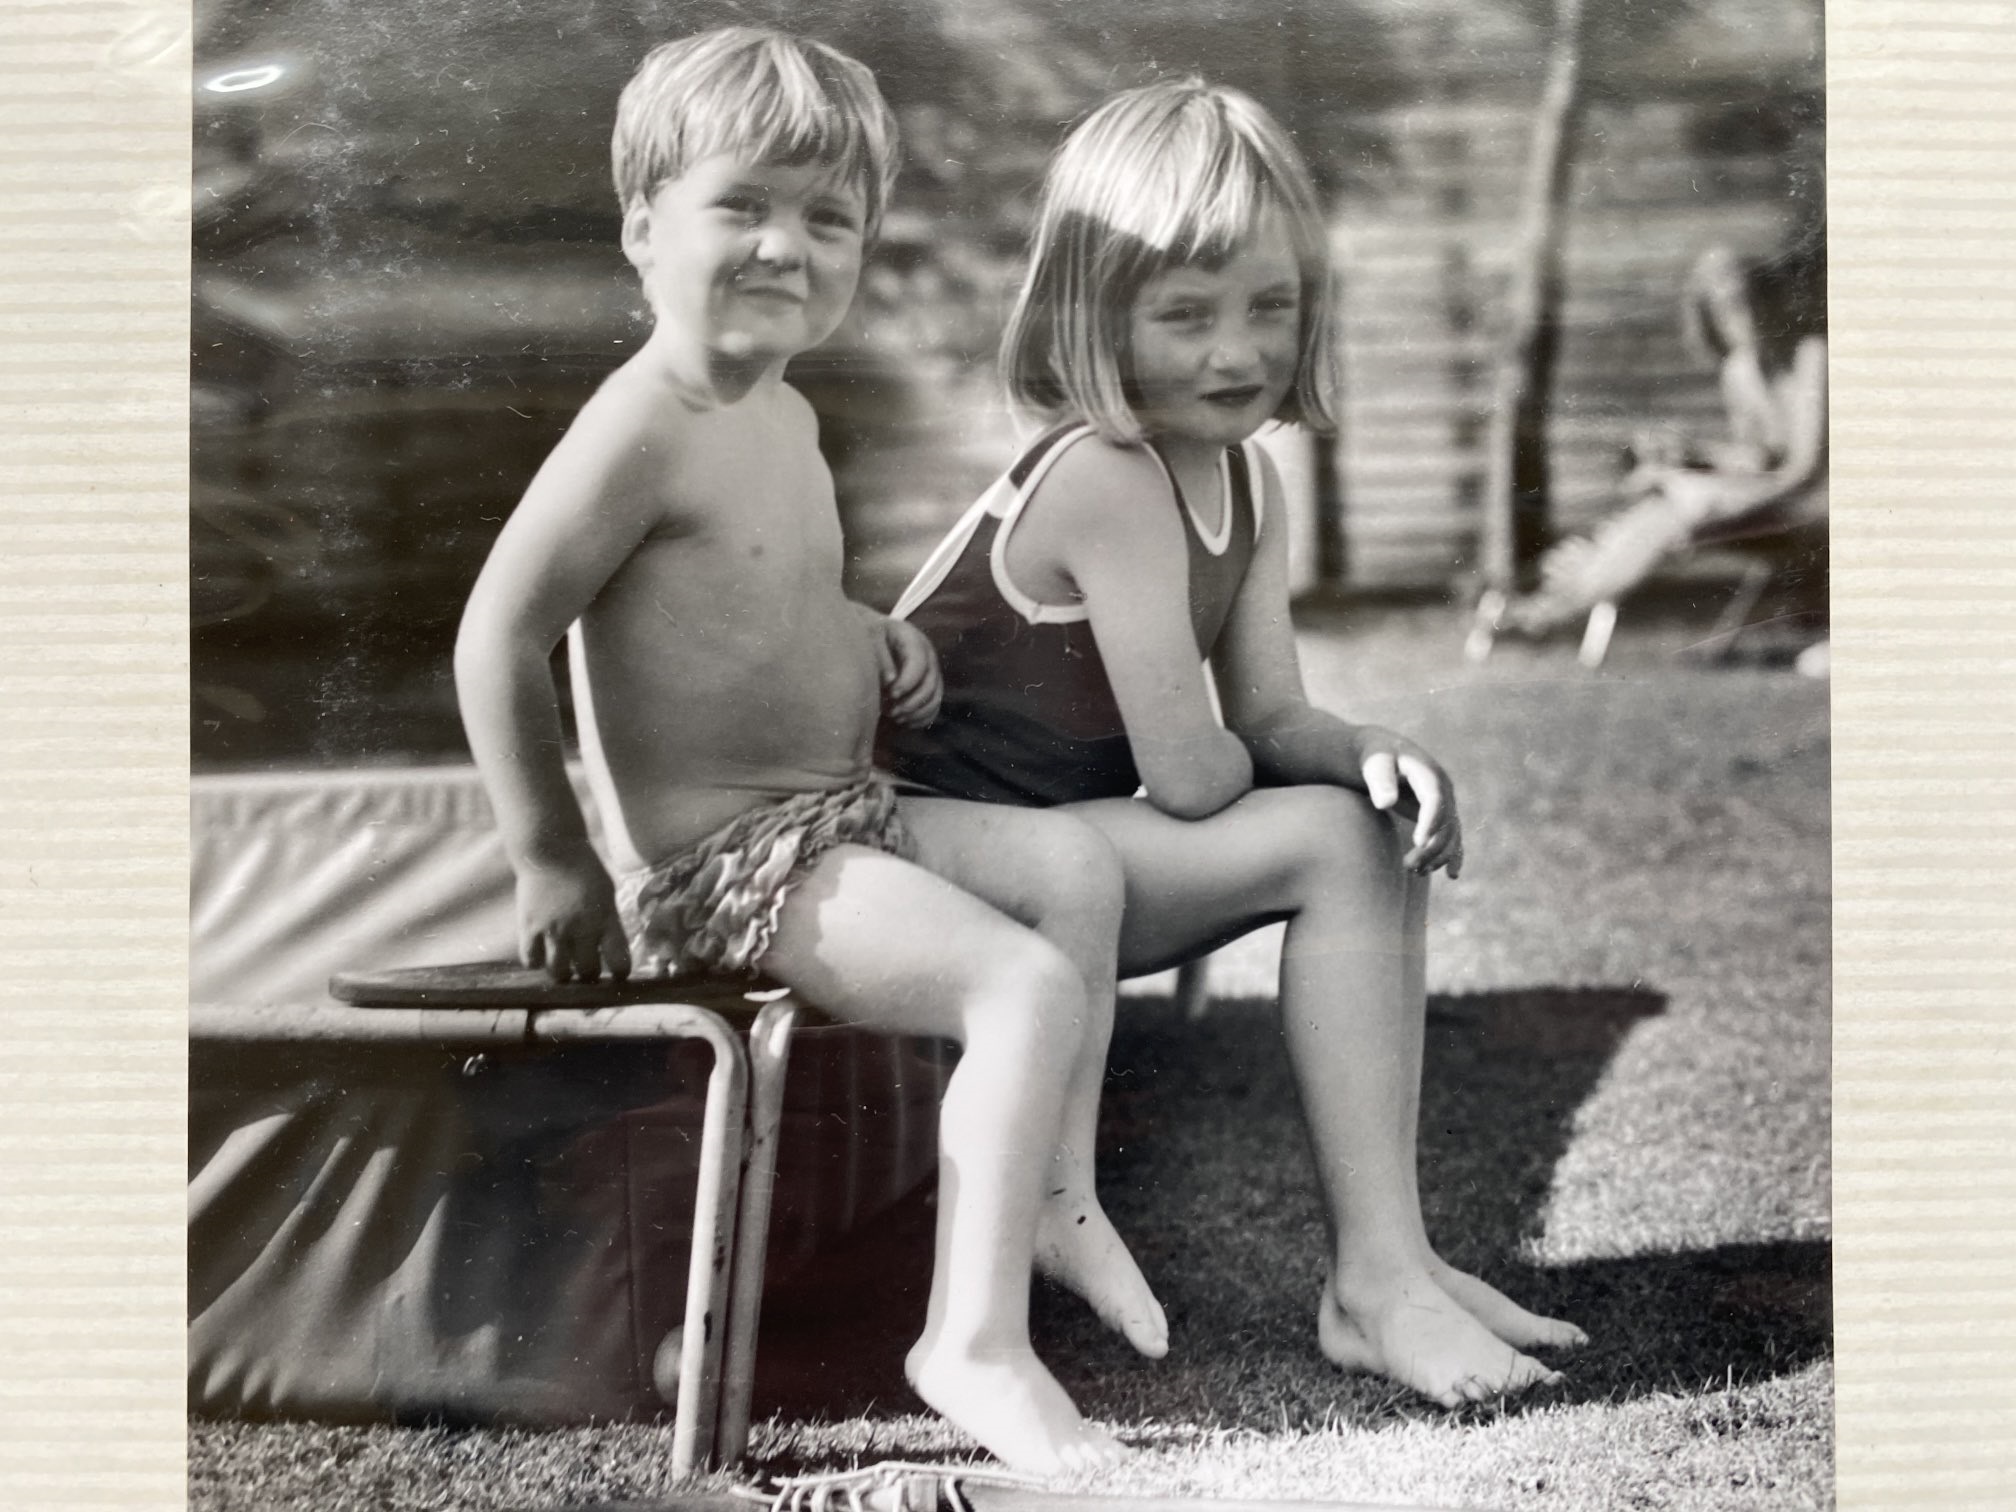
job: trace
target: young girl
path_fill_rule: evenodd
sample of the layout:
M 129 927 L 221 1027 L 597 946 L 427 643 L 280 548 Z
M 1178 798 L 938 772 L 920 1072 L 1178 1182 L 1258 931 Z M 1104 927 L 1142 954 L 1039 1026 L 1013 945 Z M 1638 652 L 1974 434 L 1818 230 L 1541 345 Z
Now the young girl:
M 1270 419 L 1329 425 L 1325 233 L 1307 173 L 1280 128 L 1245 95 L 1191 81 L 1130 90 L 1097 109 L 1064 143 L 1048 172 L 1029 272 L 1003 341 L 1011 396 L 1055 420 L 933 554 L 896 609 L 929 635 L 943 664 L 943 711 L 929 730 L 889 730 L 883 758 L 909 783 L 949 795 L 1031 806 L 1067 805 L 1111 838 L 1127 877 L 1120 968 L 1134 975 L 1185 961 L 1269 922 L 1287 922 L 1280 981 L 1283 1023 L 1335 1239 L 1316 1316 L 1319 1345 L 1338 1366 L 1382 1374 L 1451 1407 L 1558 1378 L 1524 1350 L 1584 1342 L 1574 1326 L 1534 1315 L 1434 1255 L 1419 1212 L 1415 1149 L 1425 1004 L 1423 942 L 1429 871 L 1459 872 L 1463 846 L 1448 779 L 1423 750 L 1396 735 L 1317 711 L 1304 696 L 1288 612 L 1286 525 L 1278 478 L 1249 438 Z M 1066 1108 L 1065 1144 L 1090 1149 L 1096 1087 Z M 1223 713 L 1221 726 L 1200 663 L 1208 657 Z

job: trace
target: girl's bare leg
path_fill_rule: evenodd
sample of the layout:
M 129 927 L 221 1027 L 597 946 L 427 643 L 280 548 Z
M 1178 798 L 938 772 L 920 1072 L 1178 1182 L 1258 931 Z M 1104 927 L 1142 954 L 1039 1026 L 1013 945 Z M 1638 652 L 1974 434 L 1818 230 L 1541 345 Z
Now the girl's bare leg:
M 1168 1328 L 1162 1307 L 1099 1202 L 1094 1178 L 1098 1111 L 1113 1022 L 1117 945 L 1125 881 L 1119 859 L 1102 834 L 1068 813 L 907 797 L 902 807 L 920 848 L 920 863 L 1040 934 L 1073 962 L 1084 984 L 1086 1002 L 1080 1049 L 1066 1091 L 1058 1143 L 1037 1220 L 1035 1259 L 1038 1270 L 1085 1300 L 1103 1320 L 1147 1357 L 1160 1358 L 1168 1351 Z
M 1553 1378 L 1553 1372 L 1500 1337 L 1452 1297 L 1437 1275 L 1455 1275 L 1432 1254 L 1421 1219 L 1415 1169 L 1425 1004 L 1421 960 L 1425 901 L 1416 898 L 1400 859 L 1406 847 L 1393 823 L 1355 795 L 1329 787 L 1262 789 L 1204 821 L 1177 821 L 1135 801 L 1089 804 L 1073 809 L 1112 838 L 1127 869 L 1130 902 L 1122 932 L 1122 971 L 1156 969 L 1276 919 L 1287 921 L 1281 973 L 1282 1024 L 1334 1233 L 1332 1267 L 1318 1312 L 1319 1342 L 1333 1362 L 1395 1379 L 1448 1406 L 1510 1392 Z
M 1095 1466 L 1119 1457 L 1122 1446 L 1082 1416 L 1032 1350 L 1028 1335 L 1029 1283 L 1043 1176 L 1058 1138 L 1065 1091 L 1079 1054 L 1085 993 L 1072 963 L 1041 937 L 925 869 L 879 852 L 843 846 L 827 855 L 789 896 L 763 969 L 836 1016 L 897 1032 L 956 1038 L 966 1048 L 949 1081 L 941 1112 L 941 1178 L 933 1272 L 924 1331 L 905 1362 L 910 1381 L 927 1403 L 1014 1468 L 1043 1475 Z
M 1522 1307 L 1479 1278 L 1450 1266 L 1429 1246 L 1424 1227 L 1421 1244 L 1429 1250 L 1429 1272 L 1444 1291 L 1505 1342 L 1518 1348 L 1570 1349 L 1587 1343 L 1587 1334 L 1571 1323 L 1538 1315 Z M 1422 1003 L 1425 1017 L 1426 987 L 1425 937 L 1429 889 L 1428 879 L 1402 874 L 1407 889 L 1405 937 L 1411 945 L 1404 955 L 1406 1001 Z M 1407 1080 L 1412 1089 L 1412 1103 L 1404 1121 L 1409 1139 L 1404 1162 L 1409 1173 L 1413 1207 L 1418 1222 L 1421 1209 L 1418 1190 L 1418 1140 L 1423 1045 L 1417 1036 L 1415 1060 Z

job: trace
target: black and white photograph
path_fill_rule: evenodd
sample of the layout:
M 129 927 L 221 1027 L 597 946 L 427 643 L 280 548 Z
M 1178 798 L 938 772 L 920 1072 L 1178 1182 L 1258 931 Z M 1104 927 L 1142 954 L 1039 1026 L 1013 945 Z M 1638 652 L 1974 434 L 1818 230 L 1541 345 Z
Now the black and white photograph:
M 1827 20 L 1820 0 L 341 0 L 199 0 L 194 10 L 189 340 L 188 1504 L 195 1509 L 587 1509 L 1176 1507 L 1821 1509 L 1835 1506 Z

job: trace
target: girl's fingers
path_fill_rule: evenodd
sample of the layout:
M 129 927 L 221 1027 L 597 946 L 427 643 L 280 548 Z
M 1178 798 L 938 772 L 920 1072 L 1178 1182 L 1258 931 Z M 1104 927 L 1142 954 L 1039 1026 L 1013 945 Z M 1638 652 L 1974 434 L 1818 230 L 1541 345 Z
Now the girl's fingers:
M 1460 826 L 1452 821 L 1446 825 L 1442 834 L 1437 838 L 1434 865 L 1442 867 L 1453 881 L 1460 873 L 1464 858 L 1464 849 Z
M 1445 806 L 1445 797 L 1439 773 L 1428 763 L 1415 756 L 1403 754 L 1397 758 L 1397 766 L 1415 796 L 1419 807 L 1413 833 L 1413 841 L 1417 848 L 1424 846 L 1439 827 Z
M 1382 811 L 1392 808 L 1399 798 L 1398 770 L 1394 755 L 1389 751 L 1378 751 L 1366 758 L 1361 769 L 1367 788 L 1368 796 L 1374 808 Z
M 1418 874 L 1425 875 L 1440 867 L 1446 867 L 1452 879 L 1460 872 L 1463 853 L 1461 830 L 1453 814 L 1445 814 L 1435 831 L 1415 844 L 1403 859 L 1403 864 Z

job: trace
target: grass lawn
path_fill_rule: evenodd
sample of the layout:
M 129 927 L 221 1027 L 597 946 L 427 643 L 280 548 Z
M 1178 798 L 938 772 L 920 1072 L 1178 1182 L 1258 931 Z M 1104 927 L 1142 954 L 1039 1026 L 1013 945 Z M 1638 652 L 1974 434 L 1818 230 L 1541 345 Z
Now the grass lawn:
M 1038 1288 L 1037 1345 L 1079 1402 L 1143 1451 L 1086 1490 L 1497 1508 L 1818 1508 L 1833 1504 L 1829 1287 L 1828 756 L 1826 687 L 1772 664 L 1704 669 L 1677 660 L 1691 621 L 1650 611 L 1628 621 L 1603 675 L 1579 674 L 1567 649 L 1506 646 L 1481 670 L 1462 666 L 1446 611 L 1326 608 L 1305 616 L 1305 669 L 1320 700 L 1413 732 L 1455 773 L 1470 836 L 1466 876 L 1439 892 L 1433 924 L 1421 1174 L 1429 1227 L 1447 1258 L 1589 1331 L 1564 1388 L 1452 1416 L 1369 1380 L 1338 1377 L 1313 1348 L 1324 1229 L 1271 1005 L 1274 940 L 1245 941 L 1213 961 L 1216 1004 L 1201 1024 L 1181 1023 L 1153 981 L 1125 1006 L 1111 1064 L 1102 1173 L 1109 1208 L 1168 1305 L 1175 1342 L 1167 1361 L 1140 1362 L 1070 1298 Z M 191 1502 L 196 1508 L 531 1508 L 643 1499 L 668 1493 L 669 1424 L 554 1432 L 197 1424 L 191 1434 Z M 785 1288 L 768 1305 L 757 1392 L 757 1474 L 968 1452 L 907 1395 L 899 1359 L 921 1315 L 931 1216 L 927 1192 L 809 1282 Z

